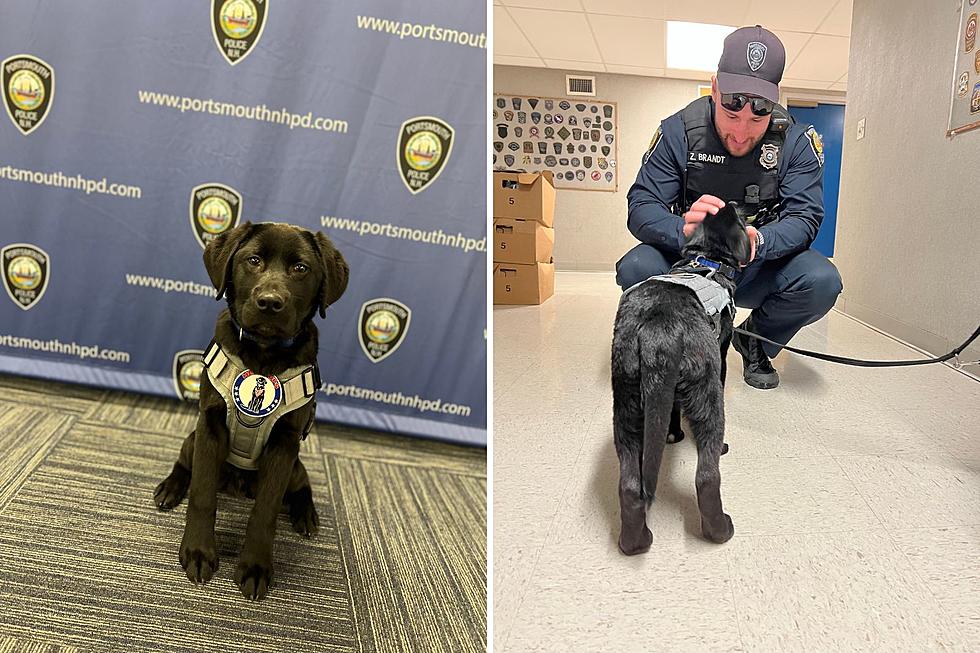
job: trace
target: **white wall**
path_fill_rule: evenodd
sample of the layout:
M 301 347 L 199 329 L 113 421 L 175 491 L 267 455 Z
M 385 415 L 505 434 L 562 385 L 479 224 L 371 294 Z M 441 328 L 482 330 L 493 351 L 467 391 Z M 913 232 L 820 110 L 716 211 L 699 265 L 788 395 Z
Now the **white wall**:
M 835 260 L 845 284 L 838 308 L 934 353 L 943 353 L 964 341 L 980 321 L 980 129 L 947 140 L 946 136 L 954 62 L 953 56 L 959 28 L 959 0 L 854 0 L 848 89 Z M 866 137 L 856 141 L 857 121 L 866 117 Z M 974 360 L 980 357 L 980 346 L 975 345 L 970 353 Z

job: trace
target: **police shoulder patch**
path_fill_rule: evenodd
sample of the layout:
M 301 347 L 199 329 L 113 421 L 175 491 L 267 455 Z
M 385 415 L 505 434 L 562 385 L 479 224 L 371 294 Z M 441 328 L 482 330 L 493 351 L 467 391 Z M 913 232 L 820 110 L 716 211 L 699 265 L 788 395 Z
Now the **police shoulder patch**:
M 650 157 L 656 149 L 662 139 L 662 130 L 659 126 L 649 144 L 648 149 L 643 159 L 643 163 L 646 164 Z
M 810 147 L 821 167 L 824 165 L 824 149 L 822 139 L 813 126 L 812 125 L 808 127 L 805 133 L 810 145 Z

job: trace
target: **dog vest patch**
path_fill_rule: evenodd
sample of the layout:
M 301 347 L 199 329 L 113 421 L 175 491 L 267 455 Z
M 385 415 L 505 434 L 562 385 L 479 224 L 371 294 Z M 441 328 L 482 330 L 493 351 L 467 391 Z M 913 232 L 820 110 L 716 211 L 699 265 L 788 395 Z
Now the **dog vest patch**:
M 204 356 L 204 363 L 211 383 L 224 399 L 227 407 L 226 423 L 230 433 L 230 444 L 227 462 L 242 469 L 253 470 L 258 469 L 258 460 L 278 419 L 287 413 L 304 406 L 314 399 L 318 375 L 314 365 L 292 367 L 279 375 L 264 376 L 246 368 L 238 356 L 225 353 L 217 342 L 212 341 Z M 312 418 L 303 433 L 304 439 L 312 427 Z

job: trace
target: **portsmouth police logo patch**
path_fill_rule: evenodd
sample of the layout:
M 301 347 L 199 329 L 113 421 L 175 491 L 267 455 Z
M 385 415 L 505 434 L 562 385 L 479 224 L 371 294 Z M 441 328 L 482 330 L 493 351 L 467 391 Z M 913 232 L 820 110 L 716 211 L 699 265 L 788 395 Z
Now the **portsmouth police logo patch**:
M 16 243 L 0 249 L 0 256 L 4 285 L 7 293 L 17 306 L 24 310 L 29 310 L 41 299 L 47 287 L 50 275 L 49 258 L 48 254 L 39 248 L 30 244 Z
M 188 401 L 198 402 L 199 398 L 201 377 L 204 373 L 203 356 L 205 352 L 201 350 L 193 349 L 179 351 L 174 355 L 172 370 L 172 374 L 174 385 L 178 398 Z
M 218 49 L 229 64 L 234 65 L 243 60 L 252 50 L 260 38 L 264 29 L 268 13 L 268 4 L 270 0 L 211 0 L 212 32 Z
M 254 427 L 260 423 L 278 407 L 282 400 L 283 394 L 281 384 L 276 376 L 263 376 L 246 369 L 235 379 L 232 389 L 232 396 L 236 407 L 239 421 L 246 427 Z
M 779 150 L 777 146 L 773 144 L 763 144 L 759 162 L 764 169 L 774 169 L 778 164 L 778 156 Z
M 390 298 L 379 298 L 363 303 L 359 320 L 359 341 L 366 356 L 373 362 L 379 362 L 394 352 L 403 341 L 410 324 L 411 310 L 401 302 Z
M 203 248 L 214 238 L 238 225 L 241 216 L 242 204 L 242 195 L 231 187 L 218 183 L 201 184 L 192 190 L 190 201 L 190 220 L 195 237 Z
M 429 116 L 420 116 L 406 121 L 402 124 L 396 153 L 396 160 L 402 180 L 412 194 L 416 194 L 424 189 L 438 177 L 448 160 L 451 153 L 454 134 L 454 129 L 441 119 Z
M 810 144 L 811 148 L 821 167 L 824 165 L 824 149 L 822 139 L 813 126 L 810 126 L 806 131 L 806 136 Z
M 646 164 L 650 157 L 655 151 L 657 147 L 662 139 L 662 131 L 660 127 L 658 127 L 652 139 L 651 140 L 646 153 L 643 158 L 643 163 Z M 608 149 L 604 147 L 603 150 Z
M 750 42 L 747 46 L 747 62 L 752 72 L 758 71 L 764 63 L 767 51 L 766 45 L 760 42 Z
M 2 62 L 2 72 L 0 76 L 3 88 L 4 104 L 11 119 L 21 132 L 26 135 L 30 133 L 42 123 L 46 117 L 54 96 L 55 82 L 53 68 L 42 60 L 31 55 L 21 54 L 8 58 Z

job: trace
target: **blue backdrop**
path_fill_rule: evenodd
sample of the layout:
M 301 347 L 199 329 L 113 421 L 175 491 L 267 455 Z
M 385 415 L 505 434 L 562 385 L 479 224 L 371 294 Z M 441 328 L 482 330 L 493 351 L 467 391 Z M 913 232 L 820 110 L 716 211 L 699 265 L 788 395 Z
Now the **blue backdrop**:
M 203 242 L 245 220 L 288 222 L 327 233 L 351 265 L 348 291 L 319 324 L 322 381 L 317 418 L 360 426 L 486 445 L 486 6 L 482 1 L 305 3 L 276 0 L 220 0 L 167 3 L 120 3 L 107 0 L 22 2 L 0 1 L 0 41 L 4 107 L 0 122 L 0 258 L 5 292 L 0 293 L 0 371 L 193 399 L 201 369 L 195 357 L 208 344 L 219 309 L 202 262 Z

